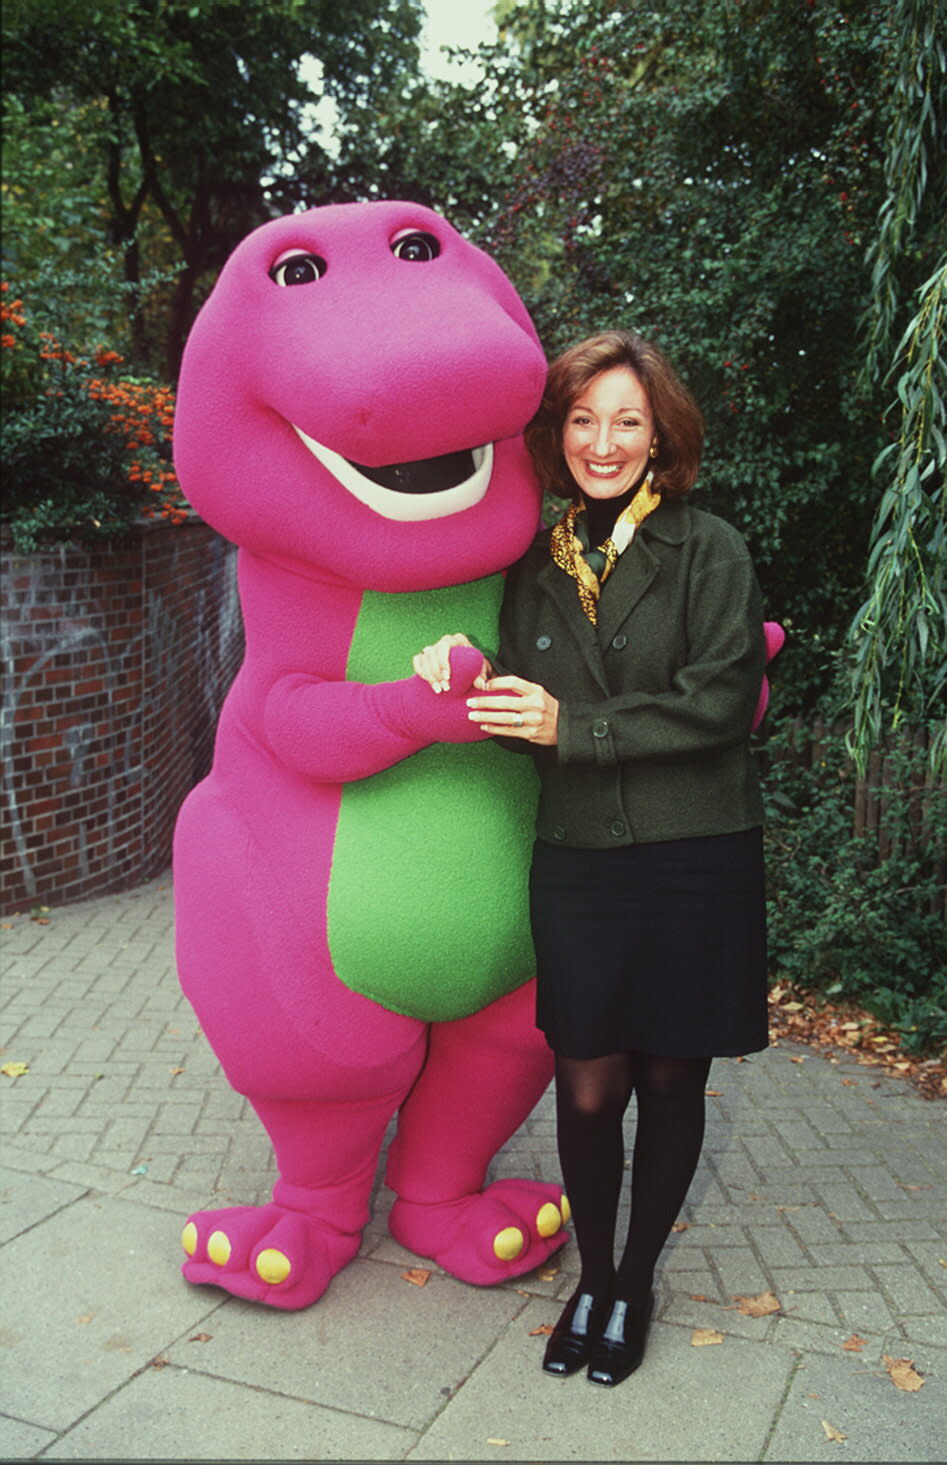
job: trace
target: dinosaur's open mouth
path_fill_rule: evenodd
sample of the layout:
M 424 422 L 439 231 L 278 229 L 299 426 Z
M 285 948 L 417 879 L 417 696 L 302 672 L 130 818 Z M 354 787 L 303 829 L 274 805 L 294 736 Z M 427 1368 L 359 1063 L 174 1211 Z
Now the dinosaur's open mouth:
M 307 448 L 344 487 L 364 504 L 385 518 L 403 521 L 420 521 L 445 517 L 472 506 L 482 500 L 490 481 L 493 459 L 493 444 L 426 459 L 373 467 L 361 465 L 336 453 L 295 427 L 295 431 Z
M 421 494 L 437 493 L 456 486 L 472 476 L 475 468 L 473 453 L 468 450 L 425 459 L 387 465 L 375 468 L 350 461 L 352 467 L 377 484 L 398 493 Z

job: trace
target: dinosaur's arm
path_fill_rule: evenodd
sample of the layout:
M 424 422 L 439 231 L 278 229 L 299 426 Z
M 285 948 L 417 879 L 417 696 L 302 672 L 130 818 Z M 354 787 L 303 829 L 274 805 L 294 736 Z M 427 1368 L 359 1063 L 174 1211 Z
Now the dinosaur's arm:
M 273 685 L 267 697 L 264 712 L 264 731 L 270 746 L 280 761 L 297 773 L 319 782 L 347 782 L 372 775 L 435 742 L 473 742 L 485 737 L 467 715 L 466 696 L 482 665 L 482 654 L 472 648 L 460 647 L 451 652 L 451 691 L 437 694 L 419 676 L 378 684 L 320 680 L 304 674 L 286 675 Z

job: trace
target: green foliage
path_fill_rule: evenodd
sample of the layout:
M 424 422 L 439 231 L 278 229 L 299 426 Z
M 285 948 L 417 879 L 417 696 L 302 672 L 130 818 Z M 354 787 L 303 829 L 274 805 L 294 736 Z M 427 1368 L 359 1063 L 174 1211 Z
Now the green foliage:
M 118 373 L 122 356 L 102 347 L 84 356 L 64 345 L 50 330 L 40 330 L 5 281 L 2 290 L 2 368 L 4 408 L 0 432 L 0 453 L 4 468 L 4 494 L 0 519 L 10 527 L 13 546 L 23 554 L 64 541 L 92 542 L 121 536 L 137 518 L 160 516 L 178 524 L 189 516 L 171 465 L 172 392 L 154 382 Z
M 494 253 L 519 286 L 550 355 L 583 334 L 620 323 L 656 336 L 682 371 L 704 409 L 709 432 L 697 500 L 735 522 L 750 540 L 772 615 L 792 627 L 779 677 L 782 704 L 802 710 L 823 698 L 862 587 L 874 506 L 871 466 L 887 442 L 880 390 L 865 383 L 859 328 L 870 296 L 871 262 L 865 260 L 885 195 L 885 143 L 894 122 L 901 39 L 895 0 L 666 0 L 522 0 L 497 7 L 501 39 L 481 52 L 487 77 L 476 89 L 441 87 L 434 103 L 398 118 L 398 167 L 430 183 L 431 198 Z M 918 210 L 910 251 L 898 266 L 897 292 L 915 290 L 930 272 L 942 234 L 936 208 Z M 465 140 L 455 171 L 440 149 L 425 172 L 434 113 L 450 138 Z M 925 160 L 935 172 L 935 144 L 927 133 Z
M 911 289 L 904 286 L 904 264 L 922 239 L 925 212 L 943 221 L 947 184 L 943 174 L 944 132 L 947 121 L 945 25 L 947 17 L 943 0 L 897 0 L 894 9 L 897 67 L 893 91 L 892 118 L 886 143 L 885 168 L 885 195 L 867 257 L 872 268 L 870 301 L 867 312 L 868 344 L 864 371 L 867 382 L 875 383 L 887 374 L 888 358 L 905 300 L 911 298 Z
M 853 646 L 851 702 L 854 720 L 849 746 L 861 771 L 888 727 L 896 730 L 906 718 L 940 717 L 940 730 L 931 748 L 932 765 L 947 767 L 947 444 L 947 355 L 943 350 L 947 295 L 947 257 L 921 291 L 920 308 L 900 344 L 890 376 L 896 380 L 901 419 L 900 437 L 881 452 L 874 470 L 887 483 L 876 514 L 868 563 L 869 597 L 856 614 L 850 634 Z
M 19 280 L 62 216 L 72 215 L 83 235 L 101 230 L 121 256 L 124 279 L 134 288 L 145 270 L 175 266 L 176 288 L 163 302 L 167 376 L 175 378 L 183 343 L 202 293 L 237 241 L 271 214 L 287 211 L 298 202 L 303 158 L 310 181 L 329 190 L 335 166 L 330 149 L 321 145 L 314 107 L 324 97 L 336 103 L 339 134 L 349 150 L 376 98 L 418 63 L 419 0 L 350 0 L 342 7 L 329 0 L 11 0 L 4 8 L 5 88 L 16 125 L 10 162 L 21 183 L 32 177 L 34 194 L 8 193 L 23 206 L 13 210 L 5 257 Z M 71 171 L 63 180 L 39 167 L 28 125 L 33 121 L 51 139 L 57 124 L 67 141 Z M 143 303 L 134 302 L 131 345 L 136 362 L 155 364 Z M 45 222 L 39 230 L 29 215 L 32 208 Z
M 897 1030 L 908 1052 L 938 1052 L 947 1042 L 947 967 L 944 962 L 944 852 L 947 847 L 947 786 L 933 782 L 924 750 L 906 744 L 888 756 L 877 794 L 881 811 L 878 830 L 856 834 L 853 827 L 854 774 L 841 737 L 825 738 L 815 767 L 799 762 L 793 754 L 794 729 L 784 724 L 771 732 L 765 780 L 770 965 L 775 976 L 824 994 L 836 1002 L 852 1001 Z
M 947 313 L 947 256 L 943 251 L 943 222 L 947 209 L 947 51 L 944 44 L 945 0 L 896 0 L 895 17 L 899 56 L 885 160 L 885 194 L 868 260 L 872 267 L 865 380 L 897 395 L 893 405 L 900 419 L 897 434 L 880 453 L 873 469 L 882 491 L 872 528 L 867 568 L 868 594 L 849 627 L 850 687 L 846 704 L 854 720 L 848 746 L 861 771 L 887 729 L 897 729 L 904 720 L 940 716 L 940 730 L 931 747 L 932 767 L 947 766 L 947 353 L 944 348 Z M 903 286 L 917 260 L 928 258 L 929 218 L 941 242 L 936 267 L 914 295 Z M 892 341 L 908 301 L 914 313 L 889 363 Z

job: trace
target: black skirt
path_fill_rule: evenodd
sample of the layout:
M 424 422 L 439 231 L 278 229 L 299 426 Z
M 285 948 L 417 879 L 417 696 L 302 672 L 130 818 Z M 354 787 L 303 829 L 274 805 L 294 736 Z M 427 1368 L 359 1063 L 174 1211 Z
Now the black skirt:
M 556 1053 L 571 1058 L 594 1058 L 625 1050 L 672 1057 L 733 1056 L 763 1050 L 768 1044 L 766 923 L 762 832 L 759 828 L 737 833 L 607 849 L 573 849 L 535 842 L 530 879 L 530 910 L 537 965 L 537 1024 Z

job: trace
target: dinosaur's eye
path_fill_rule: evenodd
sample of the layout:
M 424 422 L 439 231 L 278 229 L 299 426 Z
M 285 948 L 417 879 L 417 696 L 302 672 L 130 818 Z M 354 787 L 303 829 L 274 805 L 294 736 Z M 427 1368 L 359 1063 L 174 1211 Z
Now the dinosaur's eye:
M 282 287 L 313 283 L 326 273 L 327 266 L 326 261 L 319 256 L 305 253 L 292 253 L 280 257 L 270 270 L 270 276 L 276 284 Z
M 440 252 L 440 243 L 433 235 L 423 232 L 413 231 L 397 236 L 391 244 L 391 251 L 397 258 L 412 262 L 428 262 L 436 258 Z

